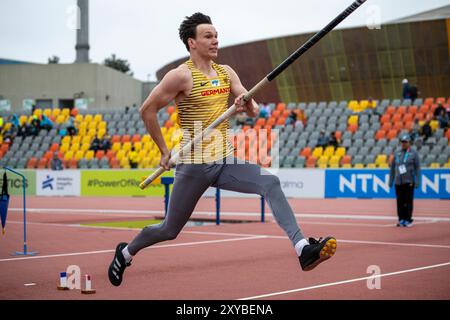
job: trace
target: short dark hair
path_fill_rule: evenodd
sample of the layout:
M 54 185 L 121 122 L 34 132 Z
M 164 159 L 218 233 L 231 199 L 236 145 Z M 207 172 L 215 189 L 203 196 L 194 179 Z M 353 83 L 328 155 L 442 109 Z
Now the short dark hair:
M 181 39 L 185 45 L 188 51 L 190 51 L 188 40 L 190 38 L 196 38 L 196 27 L 201 24 L 213 24 L 210 17 L 199 12 L 197 12 L 190 16 L 191 17 L 186 16 L 184 21 L 181 24 L 179 28 L 179 35 Z

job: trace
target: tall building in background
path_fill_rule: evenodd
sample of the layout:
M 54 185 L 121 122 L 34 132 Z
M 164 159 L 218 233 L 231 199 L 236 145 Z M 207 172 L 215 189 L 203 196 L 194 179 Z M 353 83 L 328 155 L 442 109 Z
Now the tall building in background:
M 79 14 L 80 14 L 79 21 L 80 22 L 79 27 L 77 30 L 77 34 L 76 39 L 77 42 L 75 47 L 76 51 L 76 58 L 75 63 L 89 63 L 89 48 L 90 50 L 89 41 L 89 13 L 88 9 L 89 5 L 89 0 L 78 0 Z

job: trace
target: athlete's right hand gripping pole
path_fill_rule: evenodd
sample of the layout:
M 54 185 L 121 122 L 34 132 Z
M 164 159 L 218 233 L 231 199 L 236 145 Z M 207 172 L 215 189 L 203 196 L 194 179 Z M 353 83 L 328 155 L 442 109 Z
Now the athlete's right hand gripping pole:
M 326 26 L 314 35 L 284 61 L 249 91 L 243 98 L 244 102 L 248 101 L 267 84 L 273 80 L 296 60 L 307 51 L 328 33 L 364 3 L 367 0 L 356 0 L 347 8 Z M 169 165 L 172 167 L 185 152 L 191 149 L 192 145 L 195 145 L 207 135 L 210 130 L 216 128 L 221 123 L 231 117 L 236 111 L 236 106 L 233 104 L 230 108 L 201 133 L 188 143 L 177 153 L 170 158 Z M 140 184 L 140 188 L 144 189 L 153 181 L 162 174 L 166 170 L 162 167 L 159 167 L 153 174 L 148 177 Z

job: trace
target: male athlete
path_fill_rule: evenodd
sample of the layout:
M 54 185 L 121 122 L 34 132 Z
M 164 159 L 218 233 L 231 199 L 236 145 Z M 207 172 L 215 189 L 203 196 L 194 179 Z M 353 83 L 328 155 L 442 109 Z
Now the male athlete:
M 110 282 L 116 287 L 121 284 L 125 268 L 130 266 L 132 258 L 141 250 L 156 243 L 175 239 L 190 217 L 198 201 L 205 191 L 211 186 L 226 190 L 263 195 L 271 208 L 276 221 L 289 237 L 297 254 L 302 270 L 306 271 L 311 270 L 334 254 L 336 249 L 336 238 L 328 237 L 323 240 L 305 239 L 297 223 L 292 210 L 281 188 L 279 178 L 262 169 L 256 164 L 238 162 L 233 155 L 234 151 L 228 135 L 228 121 L 224 121 L 215 131 L 221 133 L 213 139 L 206 139 L 201 142 L 200 152 L 193 147 L 193 152 L 181 157 L 176 166 L 175 177 L 166 218 L 161 224 L 146 227 L 129 243 L 119 243 L 116 248 L 115 255 L 109 267 L 108 273 Z M 218 57 L 218 35 L 209 17 L 200 13 L 195 13 L 183 21 L 179 29 L 180 37 L 190 54 L 190 59 L 175 69 L 168 72 L 142 105 L 140 113 L 146 127 L 162 154 L 160 165 L 170 171 L 170 153 L 163 138 L 157 119 L 157 112 L 172 101 L 176 102 L 179 115 L 179 125 L 189 135 L 184 135 L 181 144 L 186 145 L 188 138 L 194 137 L 194 127 L 201 123 L 202 131 L 227 110 L 229 93 L 235 96 L 236 113 L 245 112 L 251 117 L 258 115 L 258 104 L 253 100 L 243 103 L 243 97 L 247 92 L 234 70 L 226 65 L 219 65 L 213 62 Z

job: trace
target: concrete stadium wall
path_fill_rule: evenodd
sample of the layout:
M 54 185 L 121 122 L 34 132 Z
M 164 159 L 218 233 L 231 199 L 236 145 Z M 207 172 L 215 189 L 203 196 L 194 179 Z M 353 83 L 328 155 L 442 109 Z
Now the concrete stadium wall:
M 0 95 L 5 99 L 11 101 L 11 110 L 22 110 L 22 103 L 24 99 L 52 99 L 54 107 L 58 107 L 58 99 L 74 99 L 76 94 L 84 92 L 83 98 L 88 99 L 89 103 L 88 108 L 113 108 L 136 105 L 140 105 L 142 101 L 142 82 L 111 68 L 98 64 L 15 64 L 13 65 L 0 65 Z

